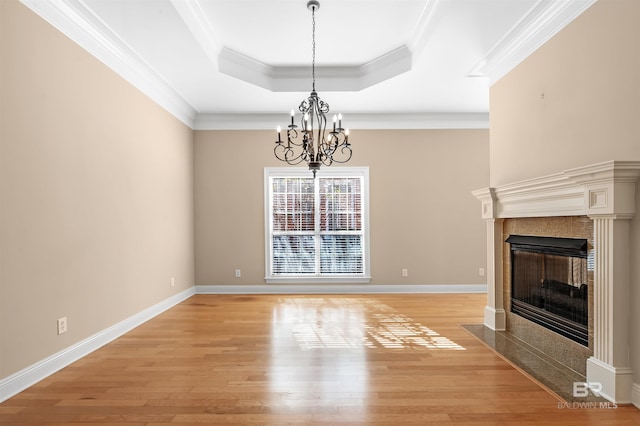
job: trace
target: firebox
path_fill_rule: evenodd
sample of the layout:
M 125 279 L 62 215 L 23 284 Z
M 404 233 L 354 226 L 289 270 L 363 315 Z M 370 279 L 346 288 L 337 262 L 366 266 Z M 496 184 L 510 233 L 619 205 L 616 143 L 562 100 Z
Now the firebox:
M 511 265 L 511 312 L 549 329 L 588 347 L 588 261 L 588 243 L 586 239 L 510 235 L 505 242 L 510 243 Z

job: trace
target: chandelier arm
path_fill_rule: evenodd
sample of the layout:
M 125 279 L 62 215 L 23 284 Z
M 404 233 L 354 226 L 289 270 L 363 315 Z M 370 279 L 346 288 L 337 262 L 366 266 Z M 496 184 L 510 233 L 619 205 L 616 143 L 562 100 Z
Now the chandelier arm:
M 352 158 L 352 150 L 347 137 L 343 130 L 339 131 L 333 131 L 329 133 L 329 140 L 322 145 L 322 163 L 329 166 L 334 162 L 339 163 L 346 163 Z
M 293 129 L 288 129 L 287 132 L 287 140 L 288 146 L 294 145 L 295 146 L 303 146 L 303 141 L 301 140 L 298 141 L 299 137 L 299 134 L 297 130 Z
M 339 158 L 341 157 L 336 158 L 336 155 L 332 156 L 332 161 L 338 163 L 345 163 L 349 161 L 351 159 L 352 155 L 352 151 L 351 147 L 347 145 L 343 145 L 339 150 L 344 157 L 345 158 Z
M 295 165 L 299 164 L 304 160 L 302 152 L 295 156 L 294 149 L 287 147 L 281 144 L 277 144 L 274 149 L 274 153 L 277 159 L 281 161 L 285 162 L 290 165 Z

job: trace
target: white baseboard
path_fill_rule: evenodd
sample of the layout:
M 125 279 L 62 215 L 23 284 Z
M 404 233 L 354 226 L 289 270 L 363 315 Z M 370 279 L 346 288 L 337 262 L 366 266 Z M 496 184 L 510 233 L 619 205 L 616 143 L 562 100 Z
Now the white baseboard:
M 504 309 L 496 309 L 490 306 L 486 306 L 484 312 L 484 325 L 491 329 L 495 331 L 506 331 L 506 313 Z
M 586 381 L 590 383 L 595 381 L 601 385 L 601 390 L 598 391 L 601 396 L 610 401 L 619 404 L 628 404 L 632 403 L 633 384 L 633 370 L 628 367 L 615 367 L 592 356 L 587 359 Z
M 634 406 L 640 409 L 640 384 L 635 382 L 632 386 L 632 396 L 631 394 L 632 403 Z
M 0 380 L 0 403 L 92 352 L 179 303 L 195 294 L 195 288 L 192 287 L 184 291 L 144 310 L 84 340 L 38 362 L 20 371 Z
M 487 293 L 487 285 L 483 284 L 432 285 L 381 285 L 359 284 L 339 284 L 335 285 L 329 284 L 264 284 L 262 285 L 199 285 L 195 287 L 196 294 L 393 294 L 430 293 Z

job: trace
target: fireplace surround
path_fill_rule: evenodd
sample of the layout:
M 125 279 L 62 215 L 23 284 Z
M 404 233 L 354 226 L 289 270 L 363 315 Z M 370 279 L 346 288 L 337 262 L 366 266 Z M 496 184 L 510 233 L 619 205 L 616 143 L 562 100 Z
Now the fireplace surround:
M 589 337 L 589 355 L 585 366 L 587 382 L 599 382 L 602 386 L 601 396 L 617 403 L 630 403 L 632 399 L 633 373 L 630 365 L 628 339 L 629 334 L 630 310 L 628 296 L 630 288 L 630 262 L 628 254 L 630 245 L 630 222 L 635 213 L 636 182 L 640 176 L 640 161 L 608 161 L 601 163 L 571 169 L 550 175 L 506 185 L 473 191 L 473 195 L 481 201 L 482 215 L 487 225 L 487 281 L 488 291 L 484 325 L 494 330 L 506 330 L 510 299 L 504 295 L 510 291 L 504 267 L 509 258 L 505 253 L 505 241 L 508 235 L 505 231 L 505 220 L 537 218 L 543 221 L 566 217 L 584 217 L 589 219 L 593 227 L 592 235 L 594 252 L 593 285 L 593 310 L 589 315 L 593 324 L 592 333 Z

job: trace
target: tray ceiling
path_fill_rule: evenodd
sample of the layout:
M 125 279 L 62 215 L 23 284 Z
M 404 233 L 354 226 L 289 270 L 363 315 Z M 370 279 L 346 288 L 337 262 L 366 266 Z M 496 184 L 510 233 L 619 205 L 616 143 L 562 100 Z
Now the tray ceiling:
M 592 4 L 594 0 L 323 0 L 316 14 L 316 87 L 321 98 L 331 105 L 331 112 L 341 112 L 351 128 L 488 128 L 489 87 Z M 303 0 L 21 0 L 29 7 L 189 126 L 198 129 L 274 128 L 277 123 L 286 121 L 290 112 L 311 91 L 311 13 Z

